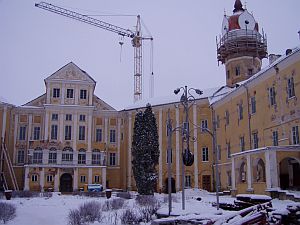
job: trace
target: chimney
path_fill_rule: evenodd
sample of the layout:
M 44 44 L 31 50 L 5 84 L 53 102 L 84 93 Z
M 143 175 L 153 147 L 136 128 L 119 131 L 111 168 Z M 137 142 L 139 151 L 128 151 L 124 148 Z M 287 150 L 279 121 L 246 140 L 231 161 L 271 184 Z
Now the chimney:
M 275 61 L 280 57 L 281 57 L 281 55 L 269 54 L 268 59 L 269 57 L 269 65 L 273 63 Z

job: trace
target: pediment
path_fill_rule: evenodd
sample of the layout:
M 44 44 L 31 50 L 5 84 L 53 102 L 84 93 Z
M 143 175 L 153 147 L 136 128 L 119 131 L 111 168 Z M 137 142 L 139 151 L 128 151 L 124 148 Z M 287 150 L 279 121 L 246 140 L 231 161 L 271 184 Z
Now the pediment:
M 93 104 L 96 108 L 98 110 L 116 110 L 111 106 L 95 95 L 94 94 L 93 100 Z
M 46 82 L 57 81 L 73 81 L 86 82 L 95 84 L 96 83 L 94 79 L 83 70 L 78 67 L 77 65 L 72 62 L 69 63 L 45 79 Z
M 46 102 L 46 94 L 44 94 L 38 97 L 23 105 L 24 106 L 34 106 L 39 107 L 43 106 Z

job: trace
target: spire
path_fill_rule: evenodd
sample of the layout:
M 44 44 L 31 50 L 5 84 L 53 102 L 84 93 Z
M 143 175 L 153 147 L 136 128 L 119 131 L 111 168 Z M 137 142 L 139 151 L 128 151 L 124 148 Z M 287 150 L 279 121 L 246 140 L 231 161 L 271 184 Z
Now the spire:
M 234 6 L 233 14 L 234 13 L 240 11 L 244 11 L 243 6 L 240 0 L 236 0 Z

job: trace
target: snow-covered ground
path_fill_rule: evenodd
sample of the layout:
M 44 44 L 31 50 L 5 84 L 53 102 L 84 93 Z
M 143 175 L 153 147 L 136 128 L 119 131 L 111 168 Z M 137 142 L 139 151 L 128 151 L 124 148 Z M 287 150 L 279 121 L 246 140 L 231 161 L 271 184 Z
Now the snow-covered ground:
M 68 221 L 67 217 L 70 210 L 73 209 L 77 209 L 82 204 L 86 202 L 93 201 L 104 203 L 107 199 L 104 197 L 97 198 L 68 195 L 60 195 L 60 193 L 53 193 L 53 196 L 49 198 L 40 197 L 30 198 L 14 198 L 8 201 L 3 198 L 0 201 L 3 202 L 9 202 L 16 206 L 16 212 L 17 216 L 6 224 L 10 225 L 67 225 Z M 196 189 L 190 189 L 185 191 L 185 200 L 186 209 L 182 211 L 181 192 L 172 195 L 172 214 L 179 215 L 183 215 L 198 214 L 209 217 L 213 217 L 219 212 L 211 204 L 216 201 L 216 197 L 213 193 L 209 193 L 205 191 Z M 168 202 L 166 194 L 156 194 L 157 199 L 161 202 L 161 207 L 159 210 L 160 213 L 168 213 Z M 272 200 L 273 208 L 280 210 L 285 210 L 287 205 L 294 202 L 288 200 L 284 201 L 274 199 L 276 200 Z M 104 212 L 105 218 L 101 224 L 112 224 L 115 222 L 109 217 L 112 217 L 112 212 Z M 220 196 L 220 202 L 232 203 L 236 199 L 229 196 Z M 135 208 L 135 202 L 134 198 L 126 201 L 125 208 Z M 223 216 L 232 212 L 220 210 Z M 101 223 L 95 222 L 94 225 L 98 225 Z M 201 200 L 197 200 L 200 196 Z M 112 198 L 116 198 L 114 195 Z

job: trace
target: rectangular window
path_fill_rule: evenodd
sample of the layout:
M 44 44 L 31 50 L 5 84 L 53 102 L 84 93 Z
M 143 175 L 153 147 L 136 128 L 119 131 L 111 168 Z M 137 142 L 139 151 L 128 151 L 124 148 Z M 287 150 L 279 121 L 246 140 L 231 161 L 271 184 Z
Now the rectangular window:
M 63 152 L 62 155 L 62 161 L 65 162 L 72 162 L 73 160 L 73 153 L 69 152 Z
M 229 112 L 227 109 L 225 112 L 225 121 L 226 125 L 229 125 Z
M 229 141 L 226 145 L 227 151 L 227 158 L 231 158 L 231 148 L 230 143 Z
M 94 182 L 96 183 L 100 183 L 100 176 L 99 175 L 95 175 L 94 178 Z
M 252 134 L 253 138 L 253 148 L 256 149 L 257 149 L 259 145 L 258 144 L 259 140 L 258 137 L 258 133 L 256 132 Z
M 202 160 L 203 162 L 207 162 L 208 160 L 208 147 L 203 147 L 202 150 Z
M 66 121 L 72 121 L 72 114 L 66 114 Z
M 250 102 L 251 100 L 251 114 L 257 113 L 256 112 L 256 100 L 254 95 L 253 98 L 252 96 Z
M 86 120 L 86 116 L 82 114 L 79 116 L 79 121 L 85 121 Z
M 201 131 L 204 132 L 205 132 L 208 127 L 208 121 L 206 120 L 201 120 Z
M 235 69 L 235 75 L 238 76 L 240 75 L 240 67 L 238 65 Z
M 33 139 L 35 140 L 39 140 L 40 138 L 40 127 L 34 127 L 34 133 L 33 137 L 34 135 Z
M 80 99 L 87 99 L 87 90 L 81 89 L 80 92 Z
M 96 130 L 96 142 L 101 142 L 102 140 L 102 129 L 98 128 Z
M 72 89 L 67 89 L 67 96 L 65 97 L 69 98 L 73 98 L 74 97 L 73 92 L 74 94 L 74 90 Z
M 221 160 L 221 147 L 219 144 L 217 147 L 217 159 L 220 160 Z
M 116 153 L 110 153 L 110 165 L 112 166 L 116 165 Z
M 79 140 L 85 140 L 85 126 L 79 126 Z
M 100 165 L 101 163 L 101 153 L 97 151 L 94 151 L 92 154 L 92 164 Z
M 218 114 L 216 117 L 216 128 L 220 128 L 220 118 Z
M 269 101 L 271 106 L 276 105 L 276 98 L 275 87 L 271 87 L 269 90 Z
M 52 118 L 51 116 L 52 121 L 57 121 L 58 119 L 58 114 L 54 113 L 56 114 L 52 114 Z
M 86 153 L 84 152 L 79 152 L 78 157 L 78 164 L 86 164 Z
M 278 131 L 273 131 L 272 136 L 273 142 L 273 146 L 278 146 Z
M 22 148 L 21 150 L 18 150 L 17 161 L 17 163 L 22 164 L 25 162 L 25 152 Z
M 228 186 L 231 186 L 231 179 L 232 181 L 231 176 L 231 171 L 227 171 L 227 182 Z
M 169 156 L 168 152 L 169 153 L 168 149 L 166 152 L 166 157 L 167 155 L 166 159 L 166 163 L 168 163 Z M 170 155 L 170 160 L 172 164 L 172 150 L 171 148 Z
M 69 125 L 66 125 L 65 128 L 65 140 L 71 140 L 71 128 L 73 128 Z
M 240 136 L 240 150 L 243 151 L 245 150 L 245 146 L 244 137 L 243 135 L 241 138 Z
M 58 126 L 56 125 L 51 125 L 51 139 L 53 140 L 57 140 Z
M 243 119 L 243 105 L 242 104 L 238 104 L 238 119 L 241 120 Z
M 292 142 L 294 145 L 299 144 L 299 133 L 298 126 L 294 126 L 293 128 L 292 126 Z
M 59 98 L 60 96 L 60 89 L 58 88 L 53 88 L 53 98 Z
M 85 183 L 86 181 L 86 176 L 82 175 L 80 177 L 80 181 L 81 183 Z
M 288 98 L 291 98 L 295 96 L 294 84 L 294 80 L 292 76 L 291 78 L 288 79 Z
M 56 164 L 57 162 L 57 153 L 53 151 L 51 152 L 50 150 L 48 160 L 49 165 L 50 164 Z
M 116 141 L 116 130 L 112 129 L 110 131 L 110 143 L 115 143 Z
M 185 176 L 185 187 L 189 187 L 187 188 L 191 187 L 191 177 L 192 176 L 189 175 Z
M 19 132 L 19 140 L 25 140 L 26 138 L 26 126 L 21 126 Z
M 53 175 L 47 175 L 47 177 L 46 178 L 48 183 L 54 182 L 53 181 Z
M 31 177 L 31 181 L 33 182 L 37 182 L 38 181 L 38 177 L 37 174 L 33 174 Z

